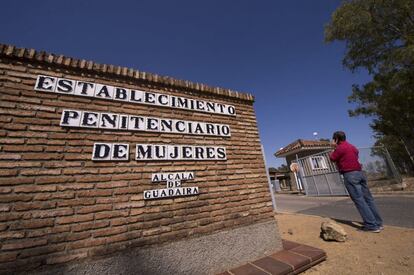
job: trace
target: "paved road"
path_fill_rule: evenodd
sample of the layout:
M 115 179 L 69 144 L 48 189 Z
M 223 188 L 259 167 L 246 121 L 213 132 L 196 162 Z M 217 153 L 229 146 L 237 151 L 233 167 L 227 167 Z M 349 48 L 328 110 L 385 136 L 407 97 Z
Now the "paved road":
M 284 212 L 290 212 L 327 217 L 347 221 L 354 221 L 361 222 L 361 219 L 352 201 L 346 197 L 310 197 L 294 195 L 285 195 L 277 194 L 276 199 L 277 211 Z M 385 195 L 381 196 L 375 196 L 375 200 L 384 221 L 384 225 L 390 225 L 410 228 L 414 228 L 414 196 L 394 195 Z

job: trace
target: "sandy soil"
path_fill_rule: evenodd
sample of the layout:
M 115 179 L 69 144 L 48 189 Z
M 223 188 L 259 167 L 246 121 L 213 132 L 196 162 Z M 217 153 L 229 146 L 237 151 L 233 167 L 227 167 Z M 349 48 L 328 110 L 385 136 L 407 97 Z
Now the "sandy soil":
M 319 237 L 321 224 L 325 219 L 321 217 L 298 214 L 277 214 L 276 217 L 282 238 L 300 243 L 307 244 L 324 250 L 327 254 L 327 260 L 308 270 L 302 274 L 377 274 L 391 275 L 402 274 L 406 275 L 410 274 L 414 274 L 414 229 L 386 226 L 384 230 L 380 233 L 369 233 L 357 231 L 359 224 L 345 221 L 339 223 L 344 228 L 348 235 L 348 239 L 345 243 L 331 242 L 327 242 Z

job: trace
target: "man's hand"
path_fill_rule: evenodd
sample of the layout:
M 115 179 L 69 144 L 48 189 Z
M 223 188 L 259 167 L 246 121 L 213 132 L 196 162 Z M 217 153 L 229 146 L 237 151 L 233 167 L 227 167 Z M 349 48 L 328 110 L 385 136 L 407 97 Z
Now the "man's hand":
M 337 144 L 336 140 L 334 139 L 332 139 L 330 143 L 331 146 L 335 148 L 336 148 Z

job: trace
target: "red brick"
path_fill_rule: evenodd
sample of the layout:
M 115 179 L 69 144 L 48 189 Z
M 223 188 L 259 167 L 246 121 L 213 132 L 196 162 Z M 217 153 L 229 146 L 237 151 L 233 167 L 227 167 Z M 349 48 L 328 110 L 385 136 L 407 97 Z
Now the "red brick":
M 7 70 L 7 75 L 10 76 L 14 76 L 20 79 L 23 78 L 28 78 L 33 80 L 31 81 L 35 81 L 36 77 L 32 74 L 25 73 L 21 72 L 10 71 L 12 70 L 8 71 Z
M 12 117 L 4 116 L 0 116 L 0 122 L 6 123 L 10 123 L 12 121 Z
M 60 200 L 71 199 L 72 199 L 75 197 L 75 193 L 73 192 L 57 192 L 55 193 L 45 193 L 35 194 L 33 198 L 34 201 L 57 200 L 56 199 Z
M 5 130 L 11 131 L 15 131 L 26 130 L 27 126 L 26 125 L 18 124 L 6 124 L 1 127 Z
M 54 234 L 66 232 L 70 232 L 70 227 L 69 225 L 66 225 L 62 226 L 57 226 L 45 228 L 43 228 L 32 230 L 26 230 L 26 238 L 41 237 L 45 236 L 49 236 L 52 234 Z
M 95 204 L 96 200 L 93 198 L 83 198 L 81 199 L 70 199 L 66 200 L 58 201 L 58 207 L 75 206 L 80 206 L 91 205 Z
M 4 102 L 0 101 L 0 107 L 8 108 L 13 109 L 17 106 L 16 105 L 15 103 L 8 102 L 2 101 Z
M 87 214 L 85 215 L 79 215 L 64 217 L 57 218 L 56 221 L 57 224 L 65 224 L 74 223 L 85 222 L 93 220 L 93 214 Z
M 130 215 L 133 216 L 140 215 L 144 213 L 145 211 L 145 209 L 143 208 L 139 209 L 131 209 L 130 211 Z
M 115 195 L 122 194 L 138 194 L 142 192 L 144 192 L 143 191 L 142 187 L 129 187 L 125 188 L 117 188 L 114 192 Z
M 16 145 L 7 145 L 3 146 L 3 151 L 8 152 L 39 152 L 43 151 L 43 147 L 41 146 L 34 146 Z
M 14 101 L 12 102 L 20 101 L 18 102 L 35 103 L 40 104 L 41 102 L 41 100 L 37 98 L 22 97 L 16 96 L 4 95 L 1 97 L 5 100 Z
M 61 154 L 43 153 L 23 153 L 22 155 L 22 159 L 29 160 L 59 160 L 63 158 L 63 155 Z
M 78 249 L 87 247 L 88 248 L 97 246 L 102 245 L 106 243 L 106 239 L 104 238 L 101 238 L 97 239 L 90 239 L 74 242 L 68 244 L 68 250 L 74 249 Z
M 58 116 L 54 113 L 41 112 L 37 112 L 36 115 L 36 117 L 41 118 L 54 119 Z
M 42 163 L 40 162 L 35 162 L 21 161 L 18 161 L 14 162 L 2 163 L 3 168 L 10 168 L 27 167 L 41 167 L 42 165 Z
M 98 170 L 95 168 L 85 168 L 81 167 L 79 168 L 71 168 L 63 169 L 63 174 L 68 175 L 74 175 L 91 174 L 98 174 Z
M 46 146 L 44 151 L 47 152 L 62 152 L 64 150 L 63 146 Z
M 40 104 L 37 105 L 33 104 L 25 104 L 19 103 L 17 107 L 21 109 L 28 110 L 34 110 L 39 111 L 52 112 L 52 113 L 56 112 L 56 108 L 55 108 L 44 106 Z
M 92 206 L 88 206 L 80 208 L 77 212 L 77 214 L 84 214 L 97 212 L 108 211 L 112 210 L 112 205 L 96 205 Z
M 11 230 L 28 229 L 33 229 L 40 228 L 49 227 L 54 225 L 54 219 L 38 219 L 34 220 L 20 221 L 19 223 L 11 225 L 10 228 Z
M 46 239 L 40 239 L 38 240 L 24 240 L 11 243 L 7 243 L 2 245 L 1 249 L 4 251 L 11 250 L 21 249 L 39 246 L 48 244 Z
M 117 196 L 113 197 L 104 197 L 98 198 L 96 199 L 96 203 L 103 204 L 110 204 L 122 202 L 126 202 L 129 201 L 129 197 L 127 196 Z
M 14 204 L 14 210 L 19 211 L 35 210 L 39 210 L 55 208 L 57 203 L 55 202 L 33 202 L 29 203 L 28 202 L 24 203 L 18 203 Z
M 25 232 L 9 232 L 11 231 L 7 232 L 0 233 L 0 240 L 3 241 L 9 239 L 20 239 L 25 237 Z
M 103 189 L 110 189 L 124 187 L 128 186 L 128 182 L 126 181 L 121 181 L 115 182 L 111 180 L 110 182 L 102 183 L 98 183 L 96 184 L 96 188 Z
M 21 175 L 28 176 L 46 175 L 60 175 L 61 173 L 61 169 L 22 169 L 20 172 Z
M 75 190 L 92 189 L 93 187 L 93 185 L 92 184 L 84 183 L 68 183 L 70 184 L 66 184 L 58 186 L 58 190 L 62 191 L 69 190 Z
M 95 238 L 98 237 L 102 237 L 106 236 L 115 235 L 123 233 L 127 231 L 127 227 L 125 226 L 120 226 L 118 227 L 113 227 L 97 231 L 93 234 Z
M 85 161 L 90 160 L 91 156 L 86 154 L 65 154 L 64 157 L 65 160 L 70 161 L 77 160 L 81 160 Z
M 26 249 L 20 253 L 19 258 L 23 259 L 36 256 L 50 254 L 62 251 L 65 249 L 65 244 L 59 244 L 55 245 L 49 244 L 49 245 L 41 247 Z
M 82 162 L 74 162 L 60 161 L 57 161 L 53 162 L 48 162 L 44 163 L 43 167 L 48 168 L 55 168 L 72 167 L 80 167 L 82 164 Z
M 137 175 L 135 174 L 117 174 L 112 176 L 112 180 L 116 180 L 114 181 L 121 180 L 137 180 Z
M 0 263 L 15 261 L 17 257 L 17 255 L 20 253 L 16 252 L 7 252 L 0 254 Z
M 24 144 L 25 142 L 25 140 L 24 139 L 14 138 L 2 138 L 1 140 L 0 138 L 0 143 L 3 144 Z
M 143 201 L 143 194 L 138 194 L 140 195 L 134 195 L 130 197 L 131 201 Z
M 14 118 L 13 122 L 16 123 L 26 125 L 24 124 L 29 125 L 29 130 L 33 131 L 33 129 L 31 128 L 33 124 L 40 125 L 50 125 L 51 123 L 51 121 L 46 119 L 41 119 L 33 117 L 26 117 L 24 118 Z M 46 133 L 46 130 L 45 131 Z
M 28 138 L 26 144 L 30 144 L 39 145 L 39 144 L 44 145 L 44 144 L 51 145 L 65 145 L 65 141 L 63 140 L 50 140 L 46 138 Z
M 82 153 L 83 149 L 82 147 L 70 147 L 66 146 L 65 153 Z
M 99 183 L 111 181 L 111 176 L 109 175 L 91 175 L 87 176 L 77 177 L 77 182 L 101 182 Z M 111 182 L 106 185 L 112 185 L 112 182 Z
M 87 256 L 87 252 L 83 252 L 81 253 L 69 255 L 54 256 L 49 258 L 46 260 L 46 264 L 51 265 L 64 263 L 78 259 L 84 258 Z
M 53 192 L 57 190 L 56 186 L 49 185 L 35 186 L 37 185 L 32 185 L 30 186 L 18 186 L 14 188 L 14 192 L 17 193 L 27 193 L 44 192 Z
M 33 125 L 29 125 L 29 127 L 28 127 L 30 131 L 50 132 L 62 132 L 65 130 L 58 126 L 45 126 Z
M 25 137 L 29 138 L 28 141 L 29 142 L 32 140 L 37 140 L 33 138 L 44 138 L 44 140 L 47 140 L 47 133 L 31 132 L 26 131 L 10 132 L 9 130 L 8 135 L 10 137 Z M 28 146 L 25 147 L 28 149 L 30 149 L 30 151 L 39 151 L 39 148 L 42 149 L 44 149 L 40 146 L 37 146 L 37 150 L 32 150 L 32 146 L 28 147 Z M 38 143 L 41 144 L 45 144 L 43 143 Z M 19 129 L 14 129 L 17 130 Z M 26 129 L 21 129 L 24 130 Z M 40 150 L 41 151 L 43 150 Z
M 55 234 L 65 232 L 69 232 L 71 227 L 69 226 L 71 225 L 59 225 L 61 226 L 55 225 L 54 227 L 50 228 L 50 232 L 51 234 Z
M 0 205 L 0 212 L 6 212 L 10 211 L 11 207 L 10 205 Z
M 128 216 L 128 210 L 121 210 L 121 211 L 103 212 L 97 213 L 95 214 L 95 218 L 96 220 L 103 219 L 110 219 L 116 217 L 124 217 Z
M 18 171 L 14 169 L 0 169 L 0 177 L 13 176 L 17 176 Z
M 13 188 L 7 187 L 0 187 L 0 194 L 6 194 L 11 193 L 12 189 Z
M 73 215 L 74 211 L 72 208 L 68 208 L 66 209 L 62 209 L 37 211 L 35 212 L 31 212 L 31 217 L 34 218 L 47 218 L 63 216 Z
M 109 226 L 109 221 L 95 221 L 97 222 L 83 223 L 75 225 L 72 226 L 72 231 L 75 232 L 88 230 L 102 228 Z
M 0 203 L 6 203 L 13 202 L 24 201 L 26 202 L 32 200 L 33 196 L 29 195 L 21 195 L 9 194 L 5 194 L 1 196 L 0 197 Z
M 130 172 L 131 168 L 127 167 L 111 167 L 107 168 L 100 168 L 99 171 L 100 174 L 117 174 Z
M 65 241 L 71 242 L 80 240 L 84 240 L 92 236 L 90 232 L 80 232 L 74 233 L 70 232 L 72 233 L 68 233 L 65 239 Z
M 113 191 L 111 190 L 91 190 L 89 191 L 80 191 L 77 193 L 78 197 L 92 197 L 107 196 L 111 196 Z
M 106 239 L 106 243 L 107 245 L 112 243 L 116 243 L 123 242 L 129 240 L 130 236 L 130 234 L 126 233 L 124 234 L 116 235 L 107 237 Z
M 1 153 L 0 156 L 0 160 L 17 160 L 21 159 L 21 155 L 17 154 L 7 154 Z
M 18 177 L 16 178 L 0 178 L 0 186 L 3 185 L 3 186 L 10 185 L 28 184 L 32 183 L 34 182 L 34 178 Z
M 17 220 L 22 218 L 23 215 L 20 213 L 16 213 L 13 212 L 9 213 L 4 213 L 6 214 L 2 213 L 0 216 L 0 222 L 11 221 Z
M 142 236 L 145 237 L 145 236 L 158 235 L 166 232 L 170 232 L 171 231 L 171 227 L 163 226 L 162 227 L 152 228 L 154 229 L 145 230 L 142 232 Z
M 36 177 L 36 183 L 39 184 L 63 183 L 69 182 L 73 182 L 75 179 L 71 176 L 49 176 L 47 177 Z M 59 190 L 62 190 L 62 188 L 59 188 Z
M 121 203 L 114 205 L 114 209 L 119 209 L 134 208 L 138 208 L 146 206 L 144 201 L 139 201 L 141 202 L 131 202 Z

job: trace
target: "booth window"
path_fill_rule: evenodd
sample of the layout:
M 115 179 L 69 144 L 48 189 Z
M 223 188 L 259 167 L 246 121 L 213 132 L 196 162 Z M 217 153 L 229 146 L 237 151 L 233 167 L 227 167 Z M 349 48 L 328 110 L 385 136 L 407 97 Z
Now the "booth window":
M 324 157 L 322 156 L 312 156 L 314 157 L 310 157 L 310 159 L 311 165 L 313 170 L 326 169 L 328 168 Z

